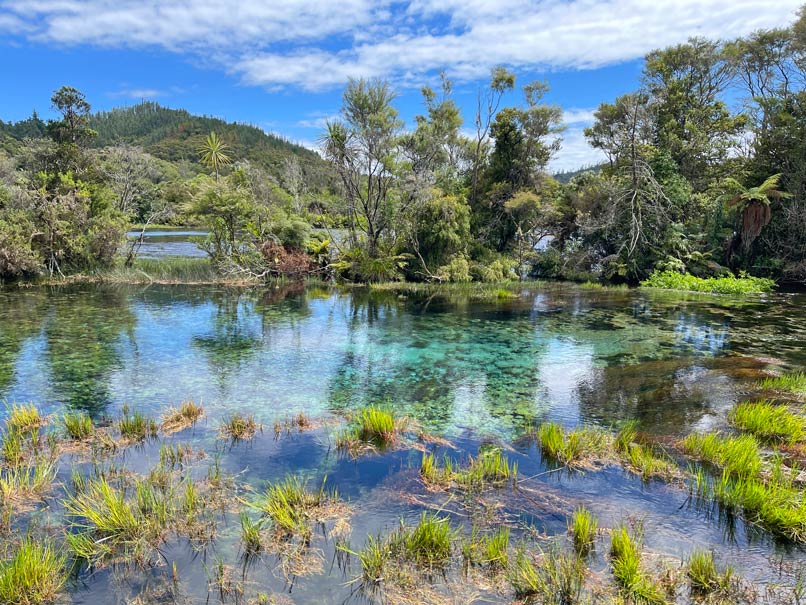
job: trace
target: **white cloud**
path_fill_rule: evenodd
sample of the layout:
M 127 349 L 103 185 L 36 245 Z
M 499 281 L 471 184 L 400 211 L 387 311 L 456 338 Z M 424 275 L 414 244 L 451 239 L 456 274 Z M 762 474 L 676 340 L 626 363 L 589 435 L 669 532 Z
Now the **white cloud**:
M 595 121 L 595 109 L 569 108 L 565 108 L 563 111 L 562 120 L 565 125 L 590 124 Z
M 493 65 L 504 64 L 523 69 L 576 69 L 593 68 L 637 58 L 652 49 L 683 41 L 691 35 L 727 38 L 790 22 L 802 0 L 541 0 L 348 0 L 337 2 L 306 0 L 116 0 L 0 0 L 0 32 L 4 28 L 43 42 L 119 47 L 157 46 L 180 52 L 192 52 L 240 75 L 246 83 L 270 88 L 291 87 L 313 90 L 341 86 L 349 76 L 382 76 L 404 83 L 413 82 L 444 68 L 455 81 L 485 77 Z
M 574 127 L 570 127 L 563 133 L 561 149 L 549 163 L 549 171 L 554 172 L 576 170 L 584 166 L 591 166 L 603 162 L 606 158 L 601 151 L 590 147 L 584 136 L 584 126 L 575 125 Z
M 123 97 L 133 99 L 152 99 L 157 97 L 164 96 L 169 93 L 162 90 L 147 88 L 124 88 L 108 93 L 108 96 L 113 97 Z

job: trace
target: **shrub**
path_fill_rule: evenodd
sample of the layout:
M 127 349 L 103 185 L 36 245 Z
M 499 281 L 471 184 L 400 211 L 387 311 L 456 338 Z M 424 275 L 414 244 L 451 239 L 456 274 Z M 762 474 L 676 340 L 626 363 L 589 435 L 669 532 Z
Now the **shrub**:
M 735 277 L 735 276 L 711 278 L 701 278 L 688 274 L 671 271 L 655 271 L 645 280 L 639 284 L 643 287 L 722 294 L 747 294 L 764 293 L 772 291 L 776 283 L 770 279 L 747 276 Z

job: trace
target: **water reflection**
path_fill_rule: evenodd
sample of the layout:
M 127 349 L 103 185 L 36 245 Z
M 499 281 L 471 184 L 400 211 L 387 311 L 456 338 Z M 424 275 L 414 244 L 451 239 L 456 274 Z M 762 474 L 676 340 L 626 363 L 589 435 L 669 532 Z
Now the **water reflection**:
M 51 289 L 0 290 L 0 399 L 36 402 L 52 410 L 71 405 L 97 414 L 112 412 L 126 403 L 153 413 L 184 399 L 200 400 L 213 418 L 237 408 L 250 410 L 265 422 L 301 411 L 314 415 L 385 400 L 417 418 L 425 429 L 456 434 L 466 430 L 514 433 L 550 417 L 572 424 L 592 421 L 607 424 L 634 417 L 652 432 L 679 432 L 711 422 L 736 400 L 739 388 L 771 365 L 793 370 L 804 362 L 802 348 L 793 345 L 806 339 L 806 327 L 791 317 L 804 309 L 804 295 L 749 302 L 626 291 L 582 290 L 562 285 L 524 291 L 515 300 L 478 300 L 464 293 L 417 295 L 295 286 L 252 289 L 171 286 L 123 287 L 77 286 Z

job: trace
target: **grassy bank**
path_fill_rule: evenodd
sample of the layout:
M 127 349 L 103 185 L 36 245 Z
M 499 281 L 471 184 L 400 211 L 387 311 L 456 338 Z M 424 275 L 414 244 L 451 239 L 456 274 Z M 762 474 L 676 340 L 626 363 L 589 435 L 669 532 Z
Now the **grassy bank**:
M 714 278 L 701 278 L 688 274 L 683 274 L 672 271 L 660 272 L 656 271 L 640 284 L 642 287 L 707 293 L 714 294 L 729 294 L 738 295 L 755 294 L 772 292 L 775 286 L 775 282 L 769 279 L 747 276 L 737 277 L 733 276 Z

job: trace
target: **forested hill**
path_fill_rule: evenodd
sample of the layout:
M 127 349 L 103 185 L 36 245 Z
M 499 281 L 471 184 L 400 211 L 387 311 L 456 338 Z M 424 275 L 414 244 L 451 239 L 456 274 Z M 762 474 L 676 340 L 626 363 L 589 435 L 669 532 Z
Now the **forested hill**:
M 167 108 L 153 102 L 145 101 L 135 105 L 92 114 L 87 125 L 98 133 L 92 142 L 93 147 L 103 147 L 123 143 L 141 147 L 153 156 L 174 163 L 185 160 L 198 163 L 198 150 L 207 135 L 213 130 L 228 147 L 228 154 L 234 161 L 247 160 L 264 168 L 274 176 L 282 175 L 287 158 L 297 158 L 309 186 L 314 189 L 325 188 L 330 180 L 330 169 L 327 163 L 315 152 L 277 136 L 269 134 L 252 125 L 228 122 L 214 117 L 194 115 L 185 110 Z M 35 114 L 28 119 L 14 123 L 5 123 L 0 120 L 0 138 L 5 134 L 17 140 L 47 136 L 44 122 Z

